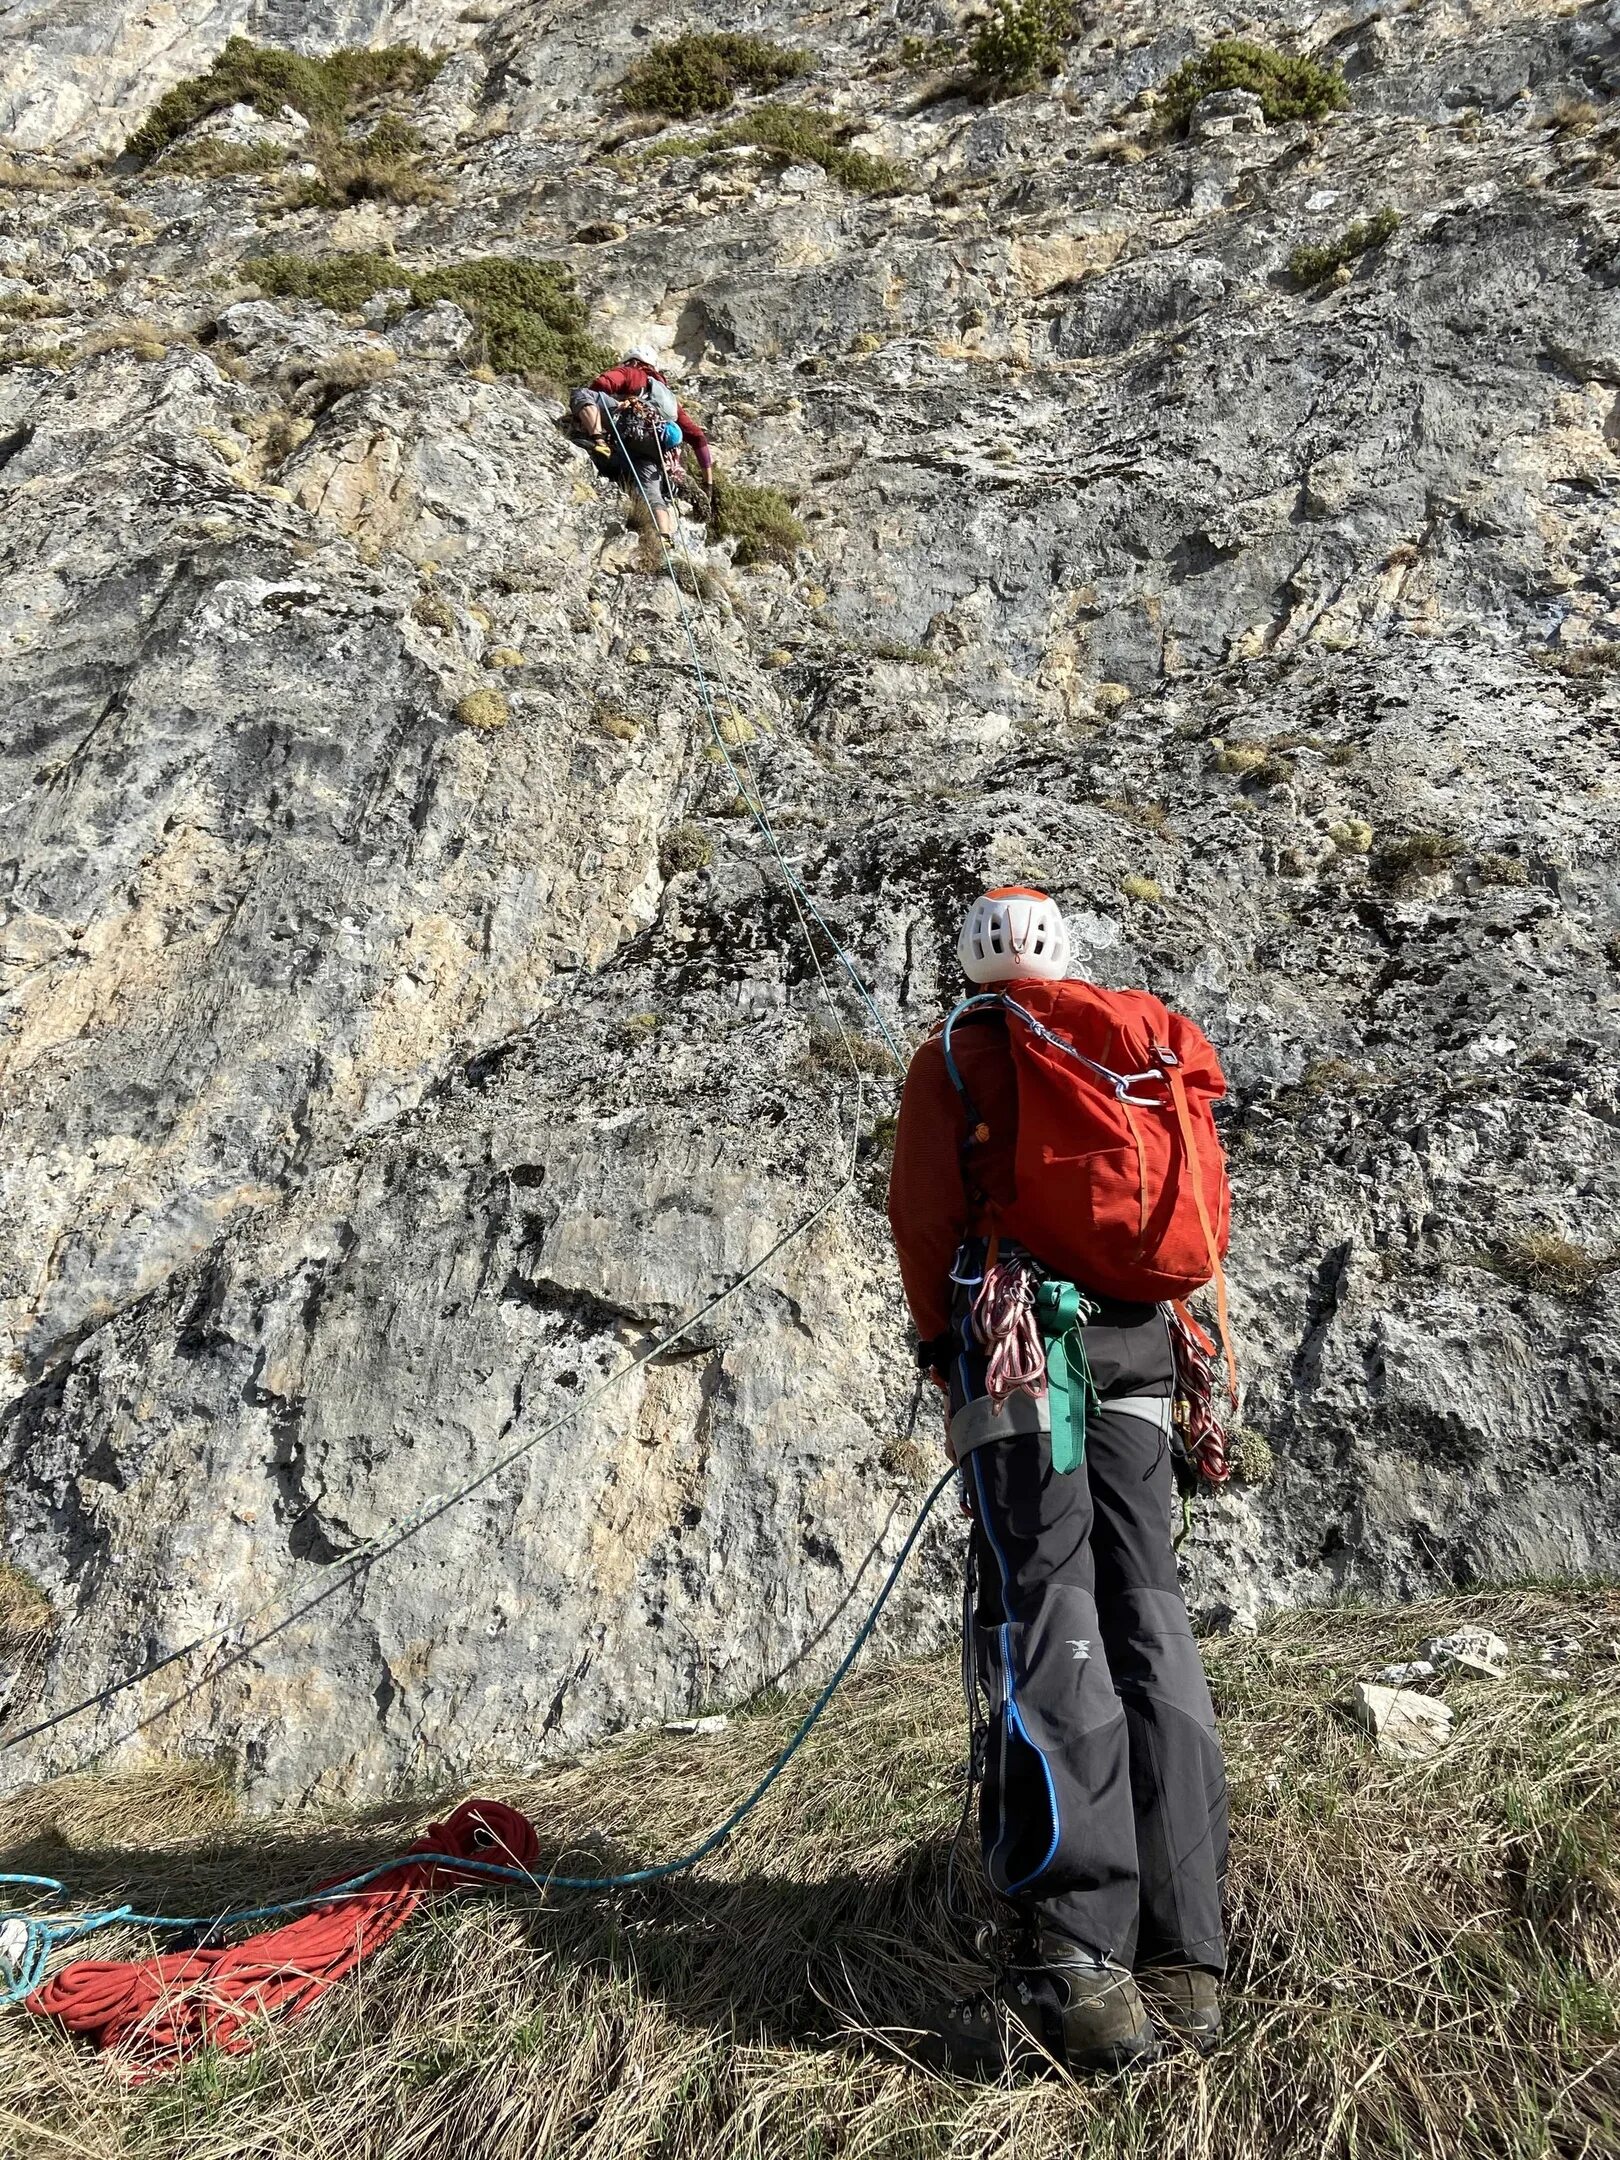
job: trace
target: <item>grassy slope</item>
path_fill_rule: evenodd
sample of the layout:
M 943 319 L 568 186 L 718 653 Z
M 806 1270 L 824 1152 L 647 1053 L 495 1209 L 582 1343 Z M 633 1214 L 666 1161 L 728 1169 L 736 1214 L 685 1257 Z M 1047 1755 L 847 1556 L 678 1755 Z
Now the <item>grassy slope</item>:
M 51 2031 L 13 2013 L 0 2024 L 0 2149 L 41 2154 L 601 2160 L 771 2155 L 771 2160 L 1120 2156 L 1600 2156 L 1620 2151 L 1620 1591 L 1461 1598 L 1418 1609 L 1286 1616 L 1252 1641 L 1210 1646 L 1235 1788 L 1233 2017 L 1229 2043 L 1208 2066 L 1181 2055 L 1136 2081 L 975 2090 L 911 2069 L 885 2037 L 966 1971 L 941 1909 L 964 1748 L 953 1674 L 943 1665 L 896 1667 L 860 1678 L 749 1830 L 695 1878 L 615 1903 L 468 1898 L 441 1906 L 313 2018 L 275 2034 L 246 2062 L 198 2061 L 178 2080 L 133 2091 Z M 54 1866 L 88 1899 L 122 1886 L 174 1907 L 290 1887 L 391 1849 L 433 1812 L 405 1806 L 346 1825 L 236 1823 L 218 1779 L 186 1774 L 145 1783 L 69 1780 L 0 1811 L 0 1839 L 16 1866 Z M 695 1838 L 772 1755 L 793 1717 L 782 1705 L 737 1720 L 720 1740 L 641 1737 L 534 1780 L 493 1780 L 491 1788 L 530 1811 L 557 1857 L 659 1858 Z M 1351 1679 L 1443 1628 L 1477 1618 L 1522 1647 L 1510 1682 L 1450 1684 L 1458 1738 L 1433 1765 L 1385 1763 L 1325 1708 Z M 1574 1639 L 1566 1678 L 1537 1662 L 1537 1646 Z

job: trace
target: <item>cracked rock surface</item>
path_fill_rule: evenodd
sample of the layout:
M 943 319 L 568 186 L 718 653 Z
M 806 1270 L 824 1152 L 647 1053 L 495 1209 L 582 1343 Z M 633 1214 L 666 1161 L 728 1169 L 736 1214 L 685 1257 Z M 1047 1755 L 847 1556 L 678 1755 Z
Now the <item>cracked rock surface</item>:
M 613 92 L 627 64 L 687 19 L 659 4 L 632 21 L 579 5 L 49 7 L 0 6 L 0 835 L 0 1302 L 4 1553 L 52 1602 L 49 1635 L 0 1638 L 12 1729 L 241 1619 L 246 1628 L 5 1758 L 7 1780 L 178 1753 L 225 1755 L 260 1806 L 446 1780 L 830 1670 L 936 1472 L 932 1412 L 909 1439 L 910 1354 L 880 1210 L 895 1080 L 823 940 L 824 990 L 746 797 L 757 788 L 787 856 L 894 1025 L 916 1040 L 948 1001 L 958 910 L 987 877 L 1048 883 L 1099 980 L 1150 985 L 1210 1031 L 1227 1061 L 1246 1477 L 1199 1505 L 1183 1556 L 1195 1611 L 1241 1624 L 1273 1603 L 1620 1565 L 1619 1329 L 1604 1279 L 1620 1259 L 1615 519 L 1620 423 L 1620 55 L 1613 7 L 1269 5 L 1244 33 L 1344 67 L 1351 103 L 1325 121 L 1164 134 L 1152 94 L 1224 26 L 1198 5 L 1090 14 L 1050 84 L 986 105 L 951 80 L 949 7 L 755 11 L 748 24 L 815 57 L 788 96 L 838 114 L 905 173 L 899 193 L 851 194 L 817 166 L 737 146 L 650 158 Z M 501 254 L 566 264 L 604 342 L 655 344 L 735 477 L 787 489 L 810 537 L 791 563 L 743 564 L 689 521 L 691 612 L 736 772 L 710 741 L 675 591 L 560 429 L 566 387 L 494 372 L 463 309 L 384 291 L 353 315 L 260 290 L 249 257 L 392 252 L 408 274 Z M 122 134 L 234 32 L 290 44 L 421 42 L 447 61 L 411 109 L 440 185 L 427 199 L 303 208 L 281 174 L 129 170 Z M 913 1648 L 954 1623 L 960 1531 L 941 1511 L 879 1640 Z M 1314 285 L 1286 266 L 1389 206 L 1399 228 Z M 849 1179 L 849 1193 L 668 1351 L 651 1350 Z

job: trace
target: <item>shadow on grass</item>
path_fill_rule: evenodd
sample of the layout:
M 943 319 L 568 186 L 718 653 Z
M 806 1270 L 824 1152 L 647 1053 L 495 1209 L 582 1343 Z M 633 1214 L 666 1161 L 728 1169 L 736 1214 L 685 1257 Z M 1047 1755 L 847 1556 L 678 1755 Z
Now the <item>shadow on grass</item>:
M 610 1894 L 546 1889 L 546 1873 L 620 1873 L 647 1864 L 647 1856 L 597 1843 L 544 1846 L 533 1892 L 503 1887 L 442 1892 L 370 1969 L 406 1985 L 454 1962 L 459 1954 L 449 1916 L 481 1903 L 503 1911 L 532 1963 L 537 2001 L 570 1972 L 605 1977 L 634 1972 L 639 1989 L 684 2023 L 732 2040 L 798 2047 L 828 2043 L 859 2024 L 915 2030 L 944 1996 L 959 1991 L 975 1969 L 965 1946 L 991 1904 L 975 1867 L 956 1871 L 961 1920 L 949 1916 L 951 1839 L 936 1836 L 887 1866 L 807 1881 L 757 1873 L 726 1881 L 701 1872 Z M 420 1808 L 379 1813 L 363 1828 L 244 1840 L 227 1833 L 184 1850 L 149 1856 L 118 1849 L 69 1850 L 47 1835 L 5 1853 L 6 1869 L 62 1876 L 76 1910 L 127 1903 L 142 1912 L 202 1916 L 299 1895 L 326 1881 L 376 1866 L 404 1849 L 420 1820 Z M 191 1937 L 130 1931 L 88 1945 L 86 1955 L 136 1958 L 190 1946 Z

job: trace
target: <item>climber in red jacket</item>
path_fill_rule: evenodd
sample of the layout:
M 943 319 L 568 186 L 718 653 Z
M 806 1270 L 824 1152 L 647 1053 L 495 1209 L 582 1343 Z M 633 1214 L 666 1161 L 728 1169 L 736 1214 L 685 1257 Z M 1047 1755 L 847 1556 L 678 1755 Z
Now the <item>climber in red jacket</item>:
M 587 387 L 591 392 L 604 393 L 616 399 L 636 399 L 648 397 L 654 383 L 662 386 L 673 406 L 672 417 L 685 444 L 691 448 L 696 458 L 706 486 L 711 483 L 714 461 L 712 449 L 706 431 L 676 399 L 664 374 L 650 354 L 642 348 L 632 348 L 619 365 L 598 375 Z
M 616 367 L 605 371 L 571 395 L 569 416 L 606 473 L 645 503 L 661 536 L 668 542 L 675 534 L 674 486 L 680 479 L 679 457 L 684 444 L 692 447 L 706 488 L 712 486 L 713 453 L 705 430 L 679 403 L 650 355 L 637 347 Z
M 958 2070 L 994 2071 L 1031 2042 L 1072 2069 L 1119 2068 L 1156 2052 L 1155 2022 L 1206 2053 L 1218 2035 L 1227 1795 L 1211 1700 L 1183 1601 L 1171 1539 L 1174 1355 L 1169 1321 L 1152 1277 L 1139 1298 L 1104 1294 L 1109 1276 L 1133 1289 L 1145 1244 L 1151 1146 L 1199 1148 L 1193 1113 L 1206 1133 L 1192 1252 L 1180 1260 L 1202 1280 L 1224 1244 L 1224 1175 L 1207 1101 L 1224 1087 L 1213 1052 L 1192 1024 L 1139 993 L 1108 993 L 1068 981 L 1069 940 L 1059 909 L 1044 893 L 1003 887 L 974 903 L 958 949 L 969 982 L 1003 992 L 961 1009 L 915 1053 L 905 1080 L 887 1207 L 922 1360 L 949 1397 L 951 1446 L 972 1511 L 973 1667 L 990 1712 L 979 1813 L 986 1875 L 1013 1915 L 1009 1954 L 994 1985 L 945 2011 L 926 2052 Z M 1087 1177 L 1085 1100 L 1073 1116 L 1069 1158 L 1044 1135 L 1075 1058 L 1072 1035 L 1084 1011 L 1103 1015 L 1081 1078 L 1099 1115 L 1118 1115 L 1140 1137 Z M 1046 1288 L 1071 1299 L 1066 1369 L 1090 1378 L 1079 1456 L 1041 1310 Z M 1128 1254 L 1110 1254 L 1087 1201 L 1123 1191 L 1132 1232 Z M 1164 1179 L 1165 1212 L 1193 1221 L 1180 1174 Z M 1056 1061 L 1058 1096 L 1038 1098 L 1031 1059 Z M 1020 1157 L 1020 1081 L 1030 1089 L 1024 1119 L 1043 1146 Z M 1045 1224 L 1046 1253 L 1019 1242 L 1020 1221 Z M 1144 1232 L 1136 1239 L 1135 1162 L 1142 1161 Z

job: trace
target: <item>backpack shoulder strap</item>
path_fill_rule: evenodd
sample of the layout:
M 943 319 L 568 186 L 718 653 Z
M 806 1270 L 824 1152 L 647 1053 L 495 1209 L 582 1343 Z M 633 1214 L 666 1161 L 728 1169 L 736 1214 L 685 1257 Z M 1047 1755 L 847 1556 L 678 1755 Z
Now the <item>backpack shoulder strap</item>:
M 954 1027 L 968 1014 L 1002 1008 L 1003 1000 L 997 992 L 981 992 L 962 1000 L 950 1011 L 944 1022 L 940 1039 L 946 1071 L 963 1107 L 966 1130 L 958 1153 L 964 1190 L 981 1209 L 988 1206 L 988 1197 L 973 1173 L 970 1159 L 973 1150 L 989 1140 L 990 1130 L 966 1083 L 952 1051 L 951 1038 Z

